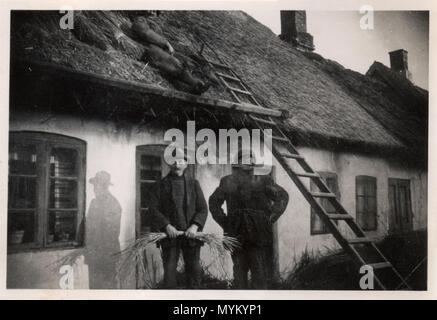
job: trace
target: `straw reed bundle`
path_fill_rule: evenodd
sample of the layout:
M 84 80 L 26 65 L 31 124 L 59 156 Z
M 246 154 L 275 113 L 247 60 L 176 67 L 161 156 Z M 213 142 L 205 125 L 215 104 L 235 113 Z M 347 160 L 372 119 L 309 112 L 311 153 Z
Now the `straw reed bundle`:
M 149 245 L 154 244 L 163 239 L 167 238 L 167 233 L 147 233 L 135 241 L 125 249 L 116 254 L 119 259 L 118 273 L 120 277 L 122 275 L 128 274 L 133 271 L 132 265 L 137 265 L 137 271 L 140 276 L 144 276 L 148 274 L 146 259 L 146 249 Z M 214 261 L 218 259 L 223 259 L 227 251 L 231 252 L 239 247 L 240 245 L 237 239 L 229 236 L 198 232 L 194 238 L 201 241 L 207 245 L 210 251 Z M 180 231 L 178 236 L 183 236 L 184 232 Z
M 61 267 L 65 265 L 68 265 L 73 266 L 80 257 L 81 256 L 85 254 L 85 250 L 86 250 L 87 253 L 93 250 L 88 249 L 88 250 L 85 249 L 77 249 L 79 250 L 75 250 L 68 254 L 56 260 L 48 265 L 47 266 L 50 270 L 56 273 L 58 273 Z
M 117 272 L 118 277 L 126 277 L 136 270 L 139 277 L 145 278 L 150 275 L 146 257 L 146 250 L 148 246 L 155 244 L 159 241 L 167 238 L 167 234 L 150 232 L 145 234 L 134 241 L 124 249 L 111 255 L 106 258 L 118 261 Z M 239 247 L 240 245 L 237 239 L 229 236 L 198 232 L 194 238 L 201 241 L 207 245 L 211 253 L 213 261 L 222 260 L 224 259 L 227 251 L 231 252 Z M 57 273 L 62 265 L 74 265 L 81 256 L 95 256 L 99 255 L 98 249 L 92 248 L 84 248 L 75 250 L 50 264 L 46 267 Z M 180 231 L 178 236 L 183 236 L 184 232 Z

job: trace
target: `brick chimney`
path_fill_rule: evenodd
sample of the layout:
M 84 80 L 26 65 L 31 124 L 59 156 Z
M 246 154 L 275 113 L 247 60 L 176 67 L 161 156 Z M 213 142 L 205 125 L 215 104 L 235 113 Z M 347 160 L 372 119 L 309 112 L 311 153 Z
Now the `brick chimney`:
M 390 58 L 390 66 L 392 70 L 400 74 L 407 79 L 412 80 L 412 75 L 411 73 L 408 69 L 408 53 L 407 51 L 403 49 L 399 49 L 391 52 L 389 52 Z
M 300 11 L 280 10 L 281 24 L 281 33 L 279 37 L 284 41 L 288 42 L 294 46 L 298 49 L 304 51 L 313 51 L 315 48 L 313 42 L 313 36 L 307 33 L 306 20 L 306 11 Z

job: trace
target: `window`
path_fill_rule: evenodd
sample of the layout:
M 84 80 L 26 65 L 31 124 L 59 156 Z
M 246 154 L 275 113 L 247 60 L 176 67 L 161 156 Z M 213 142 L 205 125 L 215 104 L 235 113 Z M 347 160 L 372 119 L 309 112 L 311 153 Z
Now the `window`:
M 136 188 L 137 200 L 136 231 L 138 236 L 146 232 L 150 232 L 151 222 L 149 212 L 150 193 L 155 183 L 163 177 L 167 175 L 169 171 L 169 167 L 164 160 L 163 155 L 166 145 L 146 145 L 142 146 L 138 146 L 136 152 Z M 194 178 L 194 167 L 190 164 L 186 170 L 186 174 L 190 175 Z
M 377 187 L 377 181 L 375 177 L 365 176 L 356 176 L 356 217 L 358 225 L 365 231 L 371 231 L 377 229 L 377 197 L 376 193 Z
M 325 234 L 330 232 L 321 219 L 313 208 L 311 208 L 311 235 Z M 339 201 L 340 199 L 340 195 L 337 176 L 335 173 L 327 172 L 318 172 L 321 177 L 325 182 L 328 187 L 336 196 Z M 317 200 L 325 210 L 328 214 L 332 214 L 337 213 L 335 209 L 327 198 L 321 198 Z M 311 179 L 310 186 L 310 191 L 318 191 L 316 184 Z
M 85 177 L 85 154 L 86 146 L 83 141 L 55 134 L 32 132 L 10 132 L 9 155 L 8 208 L 8 251 L 57 247 L 71 247 L 80 245 L 83 238 L 83 221 L 85 201 L 84 181 Z
M 411 206 L 411 201 L 410 180 L 400 179 L 396 179 L 390 178 L 388 182 L 389 184 L 389 206 L 390 210 L 389 225 L 389 230 L 394 233 L 411 231 L 413 227 L 412 217 L 413 217 Z

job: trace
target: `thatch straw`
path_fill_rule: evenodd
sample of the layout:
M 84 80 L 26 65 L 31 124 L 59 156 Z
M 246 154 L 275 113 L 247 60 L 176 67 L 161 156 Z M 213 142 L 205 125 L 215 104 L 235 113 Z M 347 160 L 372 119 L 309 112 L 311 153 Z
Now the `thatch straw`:
M 113 259 L 118 262 L 117 267 L 117 274 L 120 278 L 129 276 L 132 272 L 136 271 L 139 277 L 144 278 L 150 276 L 146 257 L 146 248 L 168 237 L 166 233 L 147 233 L 134 241 L 124 249 L 107 257 L 107 259 Z M 210 251 L 213 262 L 224 259 L 227 252 L 231 252 L 240 246 L 238 239 L 228 236 L 198 232 L 194 238 L 201 241 L 207 245 Z M 80 256 L 92 256 L 100 254 L 98 248 L 84 248 L 76 250 L 49 264 L 47 267 L 54 272 L 58 272 L 61 266 L 66 265 L 74 265 Z M 183 232 L 179 233 L 182 237 Z
M 277 285 L 277 289 L 296 290 L 360 290 L 359 284 L 361 275 L 358 271 L 350 256 L 342 251 L 332 250 L 327 250 L 327 252 L 311 251 L 305 249 L 300 256 L 295 262 L 294 268 L 289 272 L 286 278 L 283 282 Z M 409 276 L 408 283 L 413 290 L 426 290 L 427 280 L 427 267 L 421 263 L 427 255 L 427 232 L 423 230 L 402 234 L 390 235 L 378 243 L 378 247 L 404 278 Z M 399 289 L 398 286 L 402 283 L 397 277 L 393 278 L 389 278 L 383 277 L 383 281 L 386 286 L 392 289 Z
M 75 265 L 80 256 L 84 255 L 86 253 L 91 251 L 90 249 L 86 250 L 87 249 L 77 249 L 66 255 L 65 255 L 59 259 L 58 259 L 51 263 L 46 266 L 48 268 L 53 272 L 57 273 L 60 269 L 62 266 L 67 265 L 71 266 Z
M 128 247 L 117 253 L 115 255 L 119 260 L 119 264 L 117 272 L 119 276 L 125 276 L 129 274 L 135 269 L 131 266 L 137 266 L 137 271 L 140 277 L 145 277 L 148 273 L 148 267 L 146 259 L 146 250 L 148 246 L 155 244 L 161 240 L 167 238 L 167 233 L 155 233 L 147 233 L 142 236 L 131 243 Z M 213 261 L 224 259 L 226 252 L 231 252 L 240 246 L 239 242 L 236 238 L 223 235 L 219 235 L 215 234 L 198 232 L 193 239 L 199 240 L 206 244 L 210 250 Z M 183 232 L 179 234 L 182 236 Z
M 304 54 L 281 40 L 270 30 L 243 12 L 205 11 L 167 11 L 157 18 L 147 18 L 156 30 L 170 41 L 177 53 L 186 57 L 197 56 L 205 40 L 215 52 L 208 47 L 203 52 L 210 60 L 217 60 L 216 54 L 235 69 L 265 107 L 288 109 L 294 117 L 285 123 L 289 131 L 312 144 L 318 139 L 328 138 L 335 142 L 349 141 L 362 147 L 373 146 L 378 149 L 414 147 L 418 132 L 423 133 L 427 119 L 419 113 L 397 112 L 398 108 L 409 111 L 419 96 L 420 104 L 427 108 L 427 92 L 409 85 L 407 93 L 414 101 L 405 98 L 403 87 L 397 85 L 389 86 L 379 79 L 373 79 L 347 69 L 336 63 L 314 54 Z M 164 79 L 158 70 L 138 61 L 137 56 L 141 46 L 129 36 L 128 31 L 131 18 L 128 12 L 84 11 L 79 14 L 77 34 L 72 38 L 68 31 L 59 29 L 59 14 L 49 19 L 50 13 L 38 13 L 38 18 L 16 20 L 20 13 L 13 13 L 12 38 L 11 46 L 15 48 L 14 57 L 23 57 L 48 61 L 70 66 L 75 69 L 110 75 L 116 78 L 148 82 L 172 89 L 175 85 Z M 215 85 L 205 93 L 205 97 L 233 100 L 225 90 Z M 427 139 L 422 133 L 420 139 Z

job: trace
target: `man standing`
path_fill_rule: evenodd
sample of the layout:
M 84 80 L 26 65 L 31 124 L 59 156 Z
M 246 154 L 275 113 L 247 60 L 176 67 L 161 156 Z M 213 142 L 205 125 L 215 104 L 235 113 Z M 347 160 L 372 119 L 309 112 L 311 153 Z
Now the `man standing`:
M 232 253 L 234 277 L 234 288 L 239 289 L 248 289 L 248 272 L 251 272 L 252 287 L 256 289 L 266 289 L 268 275 L 266 270 L 272 261 L 267 261 L 266 251 L 272 244 L 272 225 L 284 212 L 289 200 L 288 193 L 281 187 L 273 182 L 272 178 L 266 175 L 260 176 L 254 175 L 255 158 L 252 152 L 248 152 L 251 164 L 242 164 L 244 150 L 237 153 L 237 160 L 238 164 L 233 166 L 232 174 L 221 179 L 219 186 L 209 199 L 210 210 L 214 219 L 224 230 L 225 235 L 236 237 L 242 246 Z M 223 202 L 226 202 L 227 215 L 222 208 Z
M 200 284 L 200 251 L 201 241 L 194 239 L 196 232 L 201 231 L 206 221 L 208 211 L 206 202 L 198 181 L 189 177 L 184 174 L 187 167 L 187 159 L 185 153 L 180 149 L 176 149 L 176 153 L 180 155 L 170 166 L 170 173 L 159 182 L 158 182 L 152 195 L 150 207 L 152 218 L 152 227 L 154 231 L 162 231 L 167 233 L 168 237 L 160 242 L 162 253 L 164 269 L 164 284 L 165 288 L 175 288 L 178 286 L 177 281 L 177 265 L 180 253 L 182 251 L 185 267 L 186 280 L 188 288 L 198 288 Z

